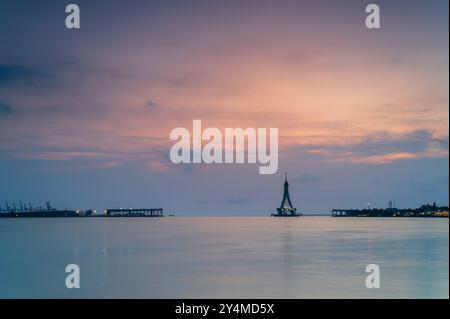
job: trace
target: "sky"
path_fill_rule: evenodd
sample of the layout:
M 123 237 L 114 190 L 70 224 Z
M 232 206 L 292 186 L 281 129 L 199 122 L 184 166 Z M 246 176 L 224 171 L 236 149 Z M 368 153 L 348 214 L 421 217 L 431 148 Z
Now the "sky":
M 449 78 L 448 1 L 376 1 L 381 10 L 381 29 L 366 29 L 365 24 L 367 1 L 249 1 L 72 1 L 81 7 L 81 28 L 68 30 L 65 26 L 67 1 L 21 1 L 0 0 L 0 204 L 22 201 L 39 207 L 49 200 L 56 208 L 85 209 L 160 207 L 176 215 L 269 215 L 281 202 L 284 172 L 288 172 L 292 203 L 304 213 L 327 213 L 333 208 L 386 207 L 389 200 L 395 200 L 398 207 L 416 207 L 424 203 L 449 204 Z M 174 142 L 168 138 L 172 129 L 182 127 L 192 130 L 193 119 L 201 119 L 203 128 L 279 128 L 279 168 L 275 175 L 259 175 L 258 164 L 172 164 L 168 153 Z

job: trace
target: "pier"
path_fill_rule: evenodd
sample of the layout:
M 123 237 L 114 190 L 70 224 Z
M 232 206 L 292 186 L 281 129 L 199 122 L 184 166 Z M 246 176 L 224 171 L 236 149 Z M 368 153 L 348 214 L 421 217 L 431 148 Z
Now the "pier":
M 332 209 L 332 217 L 336 217 L 351 216 L 362 216 L 361 213 L 363 211 L 352 209 Z
M 144 209 L 146 208 L 135 209 L 129 208 L 131 209 L 105 209 L 105 215 L 108 217 L 163 217 L 163 208 L 156 208 Z
M 332 213 L 332 217 L 440 217 L 449 218 L 449 210 L 448 206 L 437 206 L 436 203 L 431 204 L 426 204 L 414 209 L 409 208 L 405 209 L 399 209 L 393 206 L 391 201 L 388 208 L 383 208 L 379 209 L 375 208 L 359 209 L 333 209 L 331 213 Z

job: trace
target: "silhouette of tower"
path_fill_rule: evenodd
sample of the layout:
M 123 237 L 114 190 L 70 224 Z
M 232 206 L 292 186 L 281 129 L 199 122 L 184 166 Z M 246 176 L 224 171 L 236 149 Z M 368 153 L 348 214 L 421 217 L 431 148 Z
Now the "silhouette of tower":
M 289 184 L 287 178 L 287 173 L 285 173 L 285 179 L 283 197 L 281 204 L 279 208 L 277 208 L 277 214 L 272 214 L 272 216 L 280 216 L 284 217 L 284 216 L 288 217 L 295 216 L 299 216 L 302 214 L 296 213 L 297 209 L 293 207 L 290 197 L 289 192 Z

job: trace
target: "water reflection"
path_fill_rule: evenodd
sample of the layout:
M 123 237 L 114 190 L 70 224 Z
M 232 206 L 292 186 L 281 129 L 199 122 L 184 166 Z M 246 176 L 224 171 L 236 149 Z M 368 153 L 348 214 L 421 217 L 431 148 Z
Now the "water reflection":
M 164 298 L 327 298 L 333 297 L 350 298 L 448 298 L 448 220 L 401 219 L 335 219 L 324 217 L 278 218 L 176 218 L 157 219 L 80 219 L 2 220 L 0 236 L 0 297 L 27 297 L 98 298 L 119 297 Z M 81 267 L 83 289 L 69 291 L 64 287 L 65 265 L 77 262 Z M 379 264 L 382 272 L 382 289 L 365 289 L 365 266 L 370 263 Z

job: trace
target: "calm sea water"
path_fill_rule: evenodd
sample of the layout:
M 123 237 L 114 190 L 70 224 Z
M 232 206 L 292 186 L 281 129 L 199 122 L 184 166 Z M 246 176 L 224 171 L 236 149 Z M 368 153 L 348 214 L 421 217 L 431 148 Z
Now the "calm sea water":
M 0 220 L 0 298 L 41 298 L 53 297 L 70 298 L 75 297 L 90 298 L 210 298 L 449 298 L 449 219 L 340 218 L 322 217 L 281 218 L 257 217 L 166 217 L 162 218 L 94 218 L 6 219 Z M 79 264 L 81 272 L 81 289 L 67 289 L 65 285 L 65 266 L 72 263 Z M 365 266 L 372 263 L 378 264 L 381 270 L 381 289 L 367 289 L 365 285 Z

